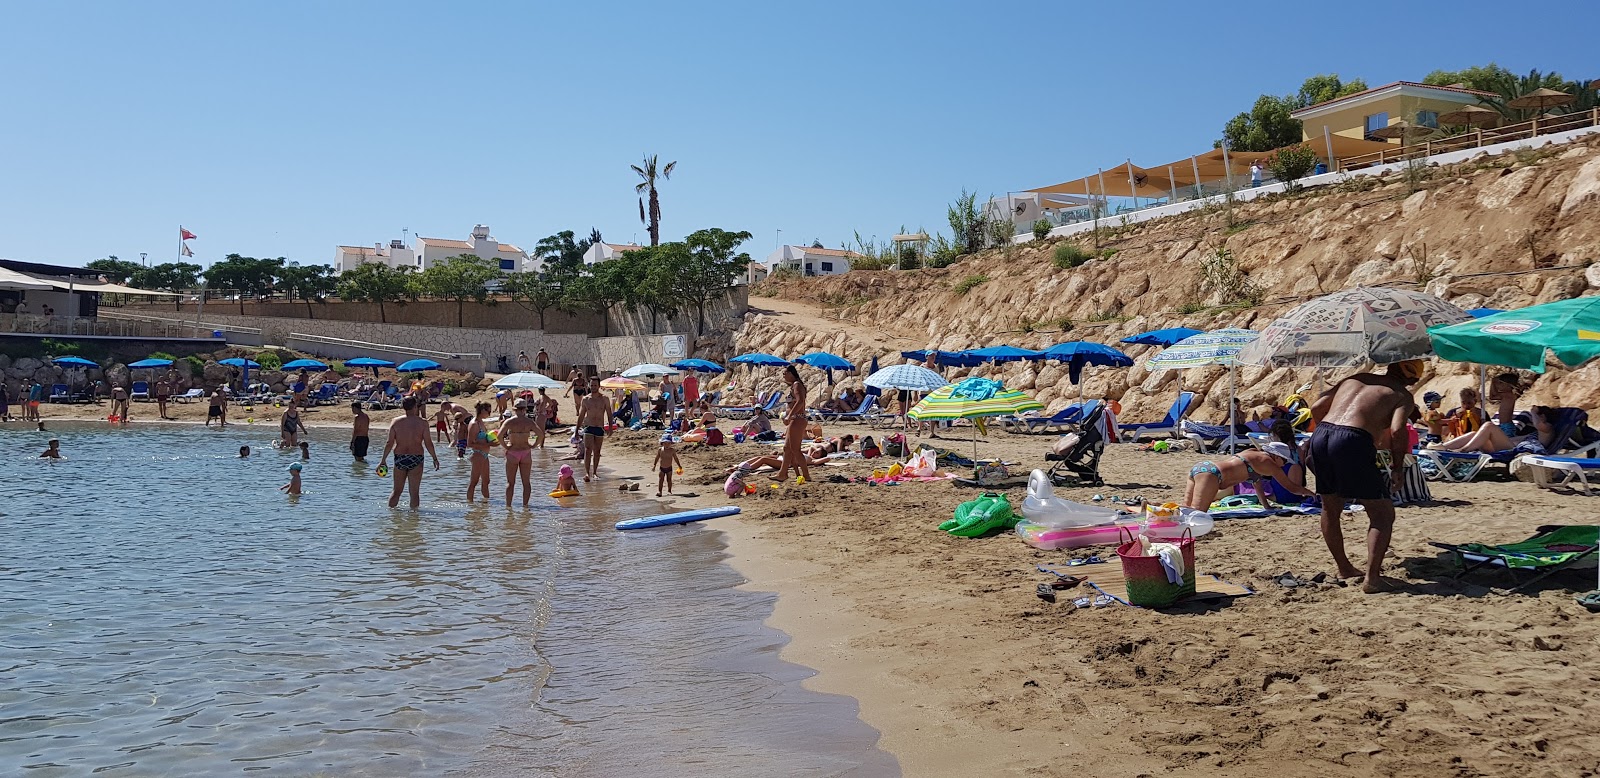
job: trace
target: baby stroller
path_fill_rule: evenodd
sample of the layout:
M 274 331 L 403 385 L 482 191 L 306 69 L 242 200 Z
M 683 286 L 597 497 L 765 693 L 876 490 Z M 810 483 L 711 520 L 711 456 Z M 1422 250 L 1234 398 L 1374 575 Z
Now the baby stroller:
M 1104 482 L 1098 469 L 1106 443 L 1102 425 L 1104 409 L 1101 405 L 1092 410 L 1079 427 L 1079 431 L 1063 436 L 1064 450 L 1053 451 L 1045 455 L 1046 460 L 1054 463 L 1047 474 L 1054 486 L 1102 486 Z

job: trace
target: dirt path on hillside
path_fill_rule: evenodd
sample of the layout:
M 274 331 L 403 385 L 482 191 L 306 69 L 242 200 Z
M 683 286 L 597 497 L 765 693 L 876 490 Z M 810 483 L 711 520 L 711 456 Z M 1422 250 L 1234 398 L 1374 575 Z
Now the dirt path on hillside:
M 779 318 L 786 324 L 820 332 L 831 332 L 842 331 L 848 336 L 864 343 L 881 344 L 887 347 L 909 350 L 922 348 L 924 344 L 914 336 L 898 333 L 875 327 L 858 325 L 853 322 L 830 317 L 820 308 L 807 302 L 769 297 L 753 298 L 749 304 L 749 311 Z

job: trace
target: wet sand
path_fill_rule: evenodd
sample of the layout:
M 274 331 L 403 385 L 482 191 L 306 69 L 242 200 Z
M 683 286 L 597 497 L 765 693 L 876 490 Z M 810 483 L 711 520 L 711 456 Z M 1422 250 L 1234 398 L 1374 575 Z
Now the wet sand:
M 1600 619 L 1573 603 L 1572 594 L 1594 587 L 1594 569 L 1554 577 L 1529 593 L 1505 596 L 1490 591 L 1507 579 L 1487 572 L 1455 585 L 1452 565 L 1428 541 L 1514 542 L 1544 524 L 1595 521 L 1594 499 L 1517 482 L 1430 483 L 1437 505 L 1401 509 L 1384 574 L 1406 583 L 1403 593 L 1373 596 L 1334 582 L 1285 590 L 1272 580 L 1287 570 L 1304 579 L 1333 568 L 1312 516 L 1226 521 L 1197 543 L 1197 568 L 1258 591 L 1254 596 L 1164 613 L 1123 607 L 1073 612 L 1069 596 L 1052 605 L 1036 599 L 1037 563 L 1059 563 L 1078 552 L 1033 550 L 1009 533 L 981 539 L 951 538 L 933 528 L 974 491 L 939 482 L 883 487 L 827 482 L 827 476 L 863 476 L 877 463 L 859 462 L 813 469 L 813 483 L 783 485 L 740 500 L 742 516 L 708 523 L 726 533 L 733 562 L 752 588 L 779 594 L 770 624 L 792 636 L 783 658 L 820 670 L 808 687 L 853 696 L 908 775 L 1193 775 L 1367 776 L 1578 775 L 1600 772 L 1600 738 L 1587 723 L 1600 707 L 1591 691 L 1600 674 Z M 1103 459 L 1104 489 L 1057 489 L 1068 499 L 1135 494 L 1158 501 L 1178 498 L 1194 454 L 1159 454 L 1113 445 Z M 747 443 L 714 449 L 684 446 L 680 505 L 723 505 L 721 470 L 734 462 L 778 447 Z M 607 441 L 605 489 L 622 477 L 646 474 L 659 432 L 622 433 Z M 1051 437 L 993 432 L 980 452 L 1039 468 Z M 1363 518 L 1348 515 L 1344 524 L 1353 562 L 1364 566 Z M 969 454 L 968 429 L 939 444 Z M 307 420 L 310 425 L 347 413 L 332 405 Z M 861 431 L 860 424 L 840 424 L 827 432 Z M 1023 489 L 1005 490 L 1019 506 Z

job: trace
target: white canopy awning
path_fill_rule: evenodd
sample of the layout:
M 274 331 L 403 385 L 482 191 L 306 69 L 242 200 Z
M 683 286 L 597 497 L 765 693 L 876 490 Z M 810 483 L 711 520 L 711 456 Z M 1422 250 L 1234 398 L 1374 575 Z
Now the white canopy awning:
M 26 287 L 30 289 L 56 289 L 87 293 L 117 294 L 155 296 L 181 296 L 177 293 L 147 290 L 111 283 L 80 281 L 69 281 L 59 277 L 17 273 L 0 268 L 0 273 L 12 273 L 33 282 L 38 286 Z M 1 280 L 0 288 L 4 288 Z
M 47 282 L 41 281 L 25 274 L 0 267 L 0 289 L 11 290 L 47 290 L 54 287 Z

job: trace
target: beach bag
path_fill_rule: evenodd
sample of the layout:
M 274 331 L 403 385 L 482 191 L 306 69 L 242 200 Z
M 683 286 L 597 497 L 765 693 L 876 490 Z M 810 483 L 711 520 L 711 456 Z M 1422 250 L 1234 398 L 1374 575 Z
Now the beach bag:
M 922 450 L 909 460 L 903 470 L 905 474 L 918 477 L 931 477 L 937 473 L 937 456 L 933 450 Z
M 1189 529 L 1185 528 L 1180 538 L 1150 538 L 1151 542 L 1170 543 L 1179 546 L 1184 569 L 1180 584 L 1171 583 L 1160 557 L 1156 555 L 1144 556 L 1140 538 L 1127 528 L 1122 528 L 1120 534 L 1127 539 L 1117 547 L 1117 554 L 1122 565 L 1128 604 L 1146 607 L 1164 607 L 1195 593 L 1195 574 L 1194 541 Z
M 1004 463 L 992 462 L 976 466 L 975 479 L 980 486 L 994 486 L 1002 484 L 1011 476 Z
M 888 457 L 899 458 L 906 456 L 905 437 L 899 433 L 894 433 L 886 438 L 883 447 L 883 455 Z
M 882 452 L 872 436 L 864 436 L 861 441 L 860 446 L 860 451 L 863 457 L 868 459 L 880 456 Z
M 707 427 L 705 430 L 705 444 L 709 446 L 720 446 L 725 444 L 725 439 L 723 433 L 717 427 Z
M 776 441 L 778 438 L 776 431 L 771 430 L 767 430 L 756 434 L 752 439 L 759 442 L 767 442 Z

